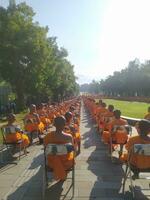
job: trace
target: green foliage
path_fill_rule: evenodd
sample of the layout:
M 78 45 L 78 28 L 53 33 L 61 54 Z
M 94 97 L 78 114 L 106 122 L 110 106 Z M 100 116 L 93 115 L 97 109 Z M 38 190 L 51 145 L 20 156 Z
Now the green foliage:
M 102 93 L 102 91 L 104 95 L 115 97 L 118 96 L 118 97 L 122 96 L 123 97 L 132 97 L 130 96 L 136 97 L 134 96 L 141 97 L 150 97 L 150 61 L 146 61 L 145 63 L 141 64 L 138 59 L 129 62 L 128 67 L 124 69 L 119 72 L 115 70 L 114 74 L 109 76 L 104 80 L 103 79 L 99 82 L 94 81 L 89 84 L 84 84 L 80 86 L 80 91 L 82 92 L 86 92 L 95 94 Z
M 146 61 L 144 64 L 140 64 L 140 62 L 136 59 L 133 61 L 129 62 L 129 63 L 128 67 L 120 72 L 113 72 L 115 73 L 111 76 L 110 76 L 104 80 L 102 80 L 100 86 L 104 94 L 111 96 L 145 96 L 149 97 L 150 95 L 150 61 Z
M 11 85 L 13 91 L 16 93 L 18 105 L 20 108 L 24 108 L 26 101 L 36 99 L 36 101 L 41 101 L 46 100 L 50 97 L 58 100 L 58 98 L 62 99 L 66 95 L 68 96 L 73 95 L 76 90 L 76 85 L 74 72 L 71 64 L 66 58 L 68 54 L 64 48 L 59 48 L 56 41 L 55 37 L 47 38 L 48 27 L 41 27 L 37 22 L 33 22 L 33 17 L 35 14 L 32 9 L 24 3 L 17 4 L 10 5 L 7 9 L 0 7 L 0 65 L 0 71 L 1 77 Z
M 82 84 L 80 87 L 80 92 L 85 92 L 93 94 L 97 94 L 101 92 L 100 86 L 100 82 L 93 80 L 91 83 L 87 84 Z

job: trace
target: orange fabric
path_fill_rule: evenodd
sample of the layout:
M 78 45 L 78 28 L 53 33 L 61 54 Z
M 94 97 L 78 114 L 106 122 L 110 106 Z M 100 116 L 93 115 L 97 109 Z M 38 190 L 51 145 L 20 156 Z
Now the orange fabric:
M 145 169 L 150 168 L 150 161 L 149 156 L 140 155 L 136 154 L 132 154 L 134 155 L 131 158 L 131 164 L 135 166 L 140 169 Z M 134 144 L 150 144 L 150 141 L 144 140 L 142 137 L 138 136 L 133 136 L 135 137 L 131 137 L 127 143 L 126 146 L 126 150 L 127 148 L 128 152 L 130 151 Z
M 111 132 L 114 126 L 122 126 L 127 125 L 127 121 L 120 118 L 121 119 L 113 119 L 108 125 L 110 133 Z
M 74 142 L 74 147 L 76 151 L 78 148 L 78 142 L 80 141 L 80 137 L 79 132 L 73 132 L 71 131 L 69 126 L 66 125 L 65 128 L 65 133 L 72 135 Z
M 103 131 L 102 138 L 104 142 L 105 143 L 109 143 L 110 141 L 110 132 L 108 131 Z
M 66 170 L 70 168 L 75 164 L 73 163 L 74 157 L 74 153 L 72 152 L 65 155 L 58 155 L 52 156 L 54 155 L 48 155 L 48 166 L 53 169 L 54 174 L 54 178 L 57 180 L 61 180 L 65 179 L 67 174 L 66 171 Z M 50 143 L 59 144 L 64 144 L 67 142 L 61 142 L 56 138 L 55 133 L 56 132 L 52 132 L 48 134 L 44 137 L 44 145 L 46 145 Z
M 117 131 L 113 134 L 112 139 L 114 141 L 118 144 L 125 144 L 127 142 L 128 138 L 127 132 L 119 130 Z
M 108 123 L 109 123 L 113 120 L 114 114 L 114 113 L 109 111 L 108 109 L 106 113 L 104 113 L 104 130 L 109 130 L 109 128 Z
M 14 133 L 8 134 L 6 136 L 6 142 L 10 143 L 8 142 L 12 143 L 10 142 L 14 143 L 12 142 L 18 142 L 16 141 L 22 140 L 23 141 L 22 146 L 23 147 L 27 147 L 29 144 L 30 143 L 29 140 L 28 136 L 24 134 L 22 134 L 18 132 Z
M 43 133 L 44 129 L 44 124 L 42 122 L 38 123 L 37 122 L 37 121 L 34 115 L 30 114 L 27 114 L 25 117 L 25 130 L 29 132 L 40 131 L 38 132 Z
M 110 137 L 112 137 L 113 141 L 114 141 L 119 144 L 125 143 L 125 140 L 126 142 L 128 136 L 126 132 L 122 131 L 118 131 L 115 133 L 111 134 L 112 130 L 114 126 L 123 126 L 127 124 L 127 121 L 122 119 L 115 119 L 113 120 L 109 123 L 107 124 L 108 128 L 108 131 L 103 131 L 102 138 L 105 143 L 109 143 L 110 141 Z
M 107 111 L 107 109 L 103 107 L 100 109 L 99 108 L 99 112 L 97 118 L 98 127 L 102 129 L 103 129 L 105 124 L 104 121 L 104 116 Z

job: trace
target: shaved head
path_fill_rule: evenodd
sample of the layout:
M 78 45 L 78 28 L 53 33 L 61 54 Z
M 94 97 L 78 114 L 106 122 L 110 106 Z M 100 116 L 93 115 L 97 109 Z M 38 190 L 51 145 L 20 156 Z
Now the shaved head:
M 66 122 L 66 120 L 64 116 L 58 116 L 60 117 L 56 117 L 54 120 L 54 125 L 56 128 L 56 129 L 60 127 L 64 127 Z

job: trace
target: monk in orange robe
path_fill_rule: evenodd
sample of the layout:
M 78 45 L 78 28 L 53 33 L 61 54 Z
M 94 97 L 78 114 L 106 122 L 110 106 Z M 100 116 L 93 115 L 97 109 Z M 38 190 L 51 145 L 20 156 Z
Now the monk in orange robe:
M 43 134 L 44 129 L 44 125 L 41 121 L 38 114 L 37 115 L 36 105 L 32 104 L 31 103 L 29 110 L 30 108 L 30 110 L 29 114 L 26 115 L 24 119 L 25 129 L 27 131 L 32 134 L 32 133 L 37 132 L 39 135 L 39 140 L 41 144 L 42 142 L 40 135 Z M 32 144 L 32 141 L 31 142 Z
M 80 139 L 81 141 L 80 133 L 76 128 L 73 122 L 73 117 L 71 112 L 66 112 L 65 116 L 66 122 L 65 129 L 63 129 L 67 132 L 65 133 L 71 134 L 74 140 L 74 142 L 75 148 L 79 155 L 80 149 Z
M 44 125 L 44 127 L 47 131 L 47 129 L 51 123 L 50 118 L 49 120 L 46 108 L 42 102 L 38 107 L 37 110 L 38 115 L 39 115 L 40 120 Z
M 98 120 L 98 122 L 97 120 L 99 130 L 103 129 L 104 127 L 104 116 L 107 111 L 106 105 L 107 104 L 103 102 L 101 105 L 101 109 L 100 107 L 97 114 Z
M 67 175 L 67 173 L 66 171 L 72 167 L 75 163 L 74 162 L 74 154 L 75 153 L 71 152 L 65 155 L 48 155 L 48 166 L 53 169 L 54 174 L 54 178 L 57 180 L 65 180 Z M 44 144 L 45 146 L 49 144 L 49 143 L 58 144 L 64 144 L 69 143 L 73 144 L 73 139 L 71 135 L 69 134 L 67 134 L 63 131 L 65 126 L 66 121 L 64 117 L 62 116 L 58 117 L 57 116 L 54 120 L 54 126 L 56 127 L 56 131 L 49 132 L 44 138 Z
M 107 110 L 104 114 L 103 117 L 104 115 L 104 130 L 107 130 L 105 131 L 109 130 L 109 123 L 113 120 L 114 116 L 114 111 L 113 113 L 114 107 L 113 105 L 109 105 Z
M 150 144 L 150 122 L 147 120 L 141 120 L 136 127 L 137 129 L 138 135 L 136 136 L 130 137 L 125 147 L 127 147 L 126 148 L 128 152 L 127 154 L 123 154 L 121 157 L 121 160 L 126 160 L 128 157 L 129 153 L 133 147 L 134 144 Z M 135 153 L 130 157 L 131 169 L 134 173 L 133 178 L 138 178 L 139 172 L 141 170 L 149 169 L 150 171 L 150 161 L 149 156 L 144 155 L 140 155 Z
M 146 119 L 150 121 L 150 107 L 148 107 L 148 112 L 144 117 L 144 119 Z
M 20 140 L 22 140 L 22 148 L 29 146 L 30 142 L 28 136 L 22 133 L 24 132 L 19 128 L 19 125 L 18 127 L 16 123 L 15 125 L 16 118 L 14 114 L 9 114 L 7 118 L 8 122 L 7 124 L 2 127 L 2 128 L 6 129 L 3 131 L 7 131 L 3 134 L 5 135 L 6 142 L 11 143 L 13 143 L 14 141 L 14 143 Z
M 121 111 L 119 110 L 115 110 L 114 113 L 114 119 L 109 123 L 108 124 L 108 129 L 109 129 L 108 131 L 104 131 L 102 137 L 105 143 L 109 143 L 110 141 L 110 137 L 113 137 L 114 138 L 114 142 L 116 137 L 117 137 L 117 133 L 115 136 L 115 132 L 112 132 L 113 128 L 116 126 L 124 126 L 128 124 L 127 121 L 121 118 Z
M 110 144 L 110 140 L 112 140 L 112 143 L 115 143 L 120 145 L 119 157 L 121 156 L 123 149 L 123 145 L 127 142 L 128 136 L 128 134 L 125 128 L 125 125 L 129 124 L 127 122 L 127 121 L 121 118 L 121 111 L 119 110 L 115 110 L 114 113 L 114 119 L 110 122 L 108 126 L 109 130 L 110 131 L 104 131 L 102 135 L 102 139 L 104 142 L 105 143 L 109 144 L 109 150 L 111 149 L 110 146 L 111 148 Z M 117 145 L 113 145 L 113 147 L 115 146 Z M 115 128 L 116 127 L 118 128 Z

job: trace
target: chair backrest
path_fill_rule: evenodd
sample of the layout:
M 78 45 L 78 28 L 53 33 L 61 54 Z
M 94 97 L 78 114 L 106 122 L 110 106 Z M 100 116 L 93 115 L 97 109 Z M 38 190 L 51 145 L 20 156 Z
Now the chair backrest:
M 16 126 L 13 125 L 11 126 L 2 127 L 1 129 L 4 135 L 11 134 L 12 133 L 21 132 L 22 131 L 20 127 L 21 126 L 15 125 Z
M 6 135 L 13 133 L 17 132 L 16 131 L 15 127 L 14 126 L 11 126 L 7 127 L 2 127 L 1 130 L 2 135 L 3 139 L 3 142 L 7 143 L 6 142 Z
M 124 126 L 126 130 L 129 135 L 132 135 L 132 126 L 128 125 L 126 125 Z
M 134 153 L 139 154 L 139 155 L 150 156 L 150 144 L 134 144 L 134 150 L 133 148 Z
M 45 152 L 46 156 L 49 155 L 65 155 L 69 153 L 74 151 L 74 146 L 72 144 L 68 143 L 66 144 L 48 144 L 45 149 Z

